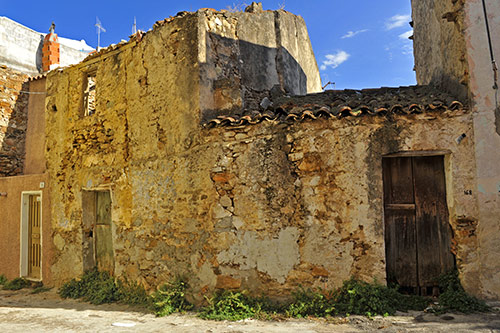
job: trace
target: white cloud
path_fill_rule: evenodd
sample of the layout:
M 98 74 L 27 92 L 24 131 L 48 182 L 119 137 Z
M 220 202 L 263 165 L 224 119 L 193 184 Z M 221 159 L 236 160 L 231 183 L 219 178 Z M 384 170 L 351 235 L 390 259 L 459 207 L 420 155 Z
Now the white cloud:
M 346 52 L 342 50 L 340 50 L 333 54 L 328 54 L 325 56 L 326 60 L 323 60 L 322 64 L 320 67 L 321 70 L 326 70 L 329 66 L 333 69 L 337 68 L 338 66 L 347 60 L 350 56 L 351 55 Z
M 399 35 L 399 38 L 405 40 L 407 40 L 411 35 L 412 37 L 413 31 L 414 30 L 410 30 L 408 31 L 403 33 Z
M 347 38 L 351 38 L 358 34 L 368 31 L 368 29 L 361 29 L 363 30 L 353 31 L 349 31 L 344 35 L 340 38 L 344 39 Z
M 396 28 L 401 27 L 408 23 L 410 20 L 410 15 L 396 15 L 387 20 L 387 21 L 385 25 L 386 26 L 386 30 L 390 30 Z
M 401 51 L 403 55 L 413 55 L 413 45 L 410 41 L 410 43 L 405 43 L 403 46 Z

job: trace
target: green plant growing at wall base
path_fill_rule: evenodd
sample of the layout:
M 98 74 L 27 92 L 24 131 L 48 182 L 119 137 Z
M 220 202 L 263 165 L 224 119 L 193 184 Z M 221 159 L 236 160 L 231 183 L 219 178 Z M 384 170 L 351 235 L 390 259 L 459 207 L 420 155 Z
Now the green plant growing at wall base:
M 261 312 L 261 308 L 260 303 L 248 296 L 244 292 L 236 291 L 221 291 L 223 292 L 218 292 L 211 298 L 206 298 L 208 302 L 208 306 L 202 308 L 199 316 L 204 319 L 217 320 L 227 320 L 236 321 L 252 317 Z
M 4 274 L 0 274 L 0 285 L 2 286 L 8 281 Z
M 285 312 L 287 316 L 299 318 L 309 316 L 323 317 L 334 314 L 335 308 L 332 297 L 332 294 L 324 291 L 318 288 L 316 291 L 311 289 L 303 289 L 301 286 L 298 290 L 292 293 L 294 300 L 288 307 Z
M 398 310 L 402 311 L 415 310 L 423 310 L 429 305 L 429 299 L 418 296 L 401 295 L 396 289 L 381 285 L 375 282 L 371 283 L 351 279 L 344 282 L 343 286 L 334 292 L 334 300 L 337 314 L 355 314 L 371 316 L 376 315 L 392 315 Z
M 443 313 L 449 311 L 458 311 L 463 313 L 488 312 L 492 309 L 484 302 L 474 297 L 467 294 L 460 283 L 458 272 L 456 269 L 440 276 L 439 281 L 440 292 L 439 301 L 439 307 L 434 310 L 437 313 Z
M 62 286 L 58 292 L 61 297 L 66 298 L 72 298 L 76 299 L 81 298 L 93 304 L 98 304 L 109 303 L 117 301 L 120 299 L 120 294 L 114 279 L 110 276 L 108 272 L 100 272 L 94 269 L 84 273 L 80 280 L 73 279 Z
M 190 287 L 182 278 L 178 278 L 173 282 L 162 285 L 152 296 L 152 302 L 155 313 L 158 317 L 169 315 L 175 312 L 184 312 L 192 309 L 193 305 L 186 300 L 186 290 Z
M 148 294 L 142 284 L 138 282 L 130 280 L 125 277 L 125 278 L 117 280 L 117 285 L 119 296 L 119 300 L 125 304 L 141 306 L 147 308 L 151 308 L 152 304 L 152 298 Z
M 30 286 L 30 282 L 23 278 L 19 277 L 9 281 L 5 282 L 4 286 L 3 284 L 3 289 L 6 290 L 19 290 Z

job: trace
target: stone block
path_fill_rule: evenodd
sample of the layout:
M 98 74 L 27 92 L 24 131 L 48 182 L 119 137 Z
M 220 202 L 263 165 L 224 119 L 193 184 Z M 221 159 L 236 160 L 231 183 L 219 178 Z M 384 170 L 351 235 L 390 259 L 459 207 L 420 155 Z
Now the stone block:
M 241 286 L 241 280 L 239 279 L 234 278 L 230 276 L 224 275 L 218 275 L 217 277 L 216 288 L 219 289 L 239 289 Z

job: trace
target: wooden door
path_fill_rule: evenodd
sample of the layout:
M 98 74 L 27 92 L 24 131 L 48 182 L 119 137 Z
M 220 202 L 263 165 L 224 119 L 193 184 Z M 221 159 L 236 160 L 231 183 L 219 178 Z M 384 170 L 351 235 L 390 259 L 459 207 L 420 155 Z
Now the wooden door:
M 443 156 L 419 156 L 417 157 L 392 157 L 383 159 L 384 198 L 386 258 L 388 282 L 394 282 L 403 287 L 408 287 L 420 290 L 425 294 L 425 288 L 437 286 L 437 279 L 439 275 L 448 271 L 454 267 L 454 258 L 451 252 L 451 229 L 449 225 L 446 198 Z
M 111 203 L 110 191 L 82 191 L 82 209 L 83 213 L 82 220 L 83 245 L 82 243 L 83 261 L 83 267 L 85 271 L 96 267 L 102 271 L 107 271 L 113 274 L 114 268 L 114 258 L 112 242 Z
M 41 220 L 41 195 L 29 195 L 28 220 L 28 277 L 35 279 L 40 279 L 41 275 L 41 228 L 40 224 Z
M 96 217 L 95 240 L 96 257 L 98 270 L 107 271 L 113 274 L 114 268 L 114 259 L 112 241 L 111 208 L 111 201 L 110 192 L 96 192 Z

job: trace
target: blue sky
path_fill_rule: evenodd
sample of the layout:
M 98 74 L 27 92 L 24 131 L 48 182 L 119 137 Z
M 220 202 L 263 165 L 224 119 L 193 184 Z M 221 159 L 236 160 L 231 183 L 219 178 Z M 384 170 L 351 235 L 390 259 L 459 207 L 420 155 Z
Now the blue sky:
M 406 38 L 410 35 L 410 0 L 265 0 L 263 4 L 264 9 L 277 9 L 282 7 L 288 11 L 301 16 L 305 19 L 323 82 L 335 82 L 335 89 L 355 89 L 391 86 L 411 85 L 416 83 L 413 68 L 412 42 Z M 155 22 L 166 17 L 173 16 L 180 11 L 194 11 L 200 8 L 226 9 L 230 7 L 240 7 L 252 1 L 196 0 L 170 1 L 131 1 L 127 0 L 115 1 L 74 1 L 68 0 L 24 1 L 0 0 L 0 16 L 6 16 L 37 31 L 47 32 L 53 20 L 56 25 L 56 31 L 59 36 L 80 40 L 85 39 L 88 44 L 94 47 L 98 44 L 94 25 L 97 15 L 107 31 L 101 34 L 101 47 L 129 38 L 135 15 L 138 29 L 149 30 Z

